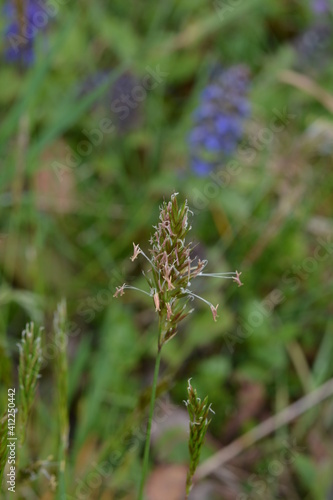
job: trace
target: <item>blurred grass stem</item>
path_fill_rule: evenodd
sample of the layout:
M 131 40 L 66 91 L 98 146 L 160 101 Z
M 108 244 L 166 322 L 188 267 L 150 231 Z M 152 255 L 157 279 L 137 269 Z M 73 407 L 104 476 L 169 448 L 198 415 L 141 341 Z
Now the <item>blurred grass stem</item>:
M 313 97 L 325 107 L 329 111 L 333 114 L 333 96 L 328 92 L 307 76 L 290 70 L 284 70 L 279 76 L 279 80 L 284 83 L 288 84 L 304 92 Z
M 20 211 L 22 194 L 24 186 L 24 178 L 26 167 L 26 158 L 30 140 L 29 135 L 29 130 L 30 124 L 28 115 L 24 114 L 20 119 L 18 126 L 17 143 L 17 153 L 15 171 L 11 187 L 12 203 L 13 209 L 9 225 L 8 238 L 5 257 L 5 267 L 7 271 L 8 280 L 15 275 L 15 264 L 18 248 L 17 237 L 16 237 L 19 231 L 20 222 L 22 215 Z
M 58 458 L 59 462 L 58 485 L 57 498 L 60 500 L 64 498 L 66 493 L 65 486 L 65 478 L 66 462 L 68 446 L 68 442 L 69 424 L 67 402 L 68 396 L 68 372 L 67 349 L 67 309 L 65 299 L 58 304 L 57 310 L 54 316 L 54 331 L 57 345 L 59 346 L 59 350 L 57 360 L 56 373 L 58 396 L 58 402 L 57 406 L 59 422 L 59 439 Z
M 159 371 L 160 362 L 161 358 L 161 346 L 159 346 L 155 363 L 155 367 L 152 388 L 148 421 L 144 453 L 141 480 L 139 492 L 138 500 L 143 500 L 143 495 L 144 487 L 148 469 L 149 461 L 150 442 L 152 422 L 153 417 L 156 394 L 156 390 Z M 161 324 L 160 327 L 161 330 Z

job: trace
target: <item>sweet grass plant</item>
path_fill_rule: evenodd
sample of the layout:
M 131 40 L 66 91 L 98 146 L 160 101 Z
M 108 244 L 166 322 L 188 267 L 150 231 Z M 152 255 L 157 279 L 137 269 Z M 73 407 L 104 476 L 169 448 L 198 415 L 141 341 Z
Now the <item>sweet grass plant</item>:
M 231 495 L 257 498 L 259 483 L 265 498 L 291 497 L 321 500 L 330 496 L 333 469 L 331 401 L 314 405 L 311 411 L 253 445 L 250 460 L 241 445 L 243 430 L 254 429 L 332 378 L 333 343 L 331 314 L 332 200 L 332 64 L 332 2 L 267 2 L 260 0 L 241 2 L 169 2 L 158 6 L 153 2 L 136 2 L 136 9 L 126 9 L 122 0 L 106 4 L 65 2 L 34 2 L 42 12 L 35 19 L 48 22 L 32 37 L 34 53 L 27 66 L 14 59 L 5 63 L 8 38 L 2 40 L 0 87 L 0 422 L 0 476 L 6 461 L 6 401 L 8 388 L 16 387 L 18 410 L 20 404 L 18 343 L 25 324 L 43 325 L 41 369 L 26 426 L 24 443 L 18 450 L 17 496 L 30 498 L 61 496 L 65 485 L 67 499 L 110 497 L 136 499 L 140 484 L 154 365 L 158 348 L 157 297 L 166 317 L 176 313 L 167 281 L 155 299 L 135 260 L 133 265 L 128 258 L 133 241 L 149 256 L 147 230 L 155 221 L 160 201 L 176 189 L 195 212 L 194 232 L 200 244 L 194 249 L 202 261 L 208 260 L 211 270 L 241 268 L 246 278 L 246 288 L 221 287 L 221 281 L 196 278 L 187 290 L 209 300 L 178 326 L 178 333 L 162 347 L 163 374 L 157 383 L 158 415 L 166 406 L 166 432 L 153 442 L 154 470 L 149 479 L 149 490 L 166 463 L 189 462 L 185 434 L 173 442 L 172 451 L 165 445 L 174 419 L 169 407 L 181 409 L 187 380 L 191 377 L 199 396 L 208 395 L 216 414 L 209 426 L 211 437 L 201 449 L 201 462 L 219 450 L 221 442 L 239 450 L 243 466 L 232 486 L 219 475 L 212 475 L 206 485 L 219 493 L 231 487 Z M 245 96 L 252 110 L 244 123 L 244 135 L 231 155 L 228 140 L 218 145 L 224 156 L 221 162 L 212 154 L 186 142 L 196 124 L 195 113 L 203 104 L 215 101 L 208 91 L 219 71 L 226 72 L 240 65 L 249 69 L 250 84 Z M 67 368 L 59 371 L 65 352 L 52 327 L 52 317 L 60 297 L 67 297 Z M 121 301 L 112 300 L 115 286 L 125 282 L 148 293 L 126 294 Z M 293 445 L 294 462 L 274 468 L 286 440 Z M 102 72 L 106 79 L 82 96 L 84 83 Z M 111 86 L 130 73 L 136 84 L 128 82 L 115 92 Z M 197 156 L 214 168 L 196 170 L 191 159 Z M 196 299 L 185 293 L 177 304 L 186 304 L 186 314 Z M 217 148 L 216 140 L 210 140 L 209 126 L 202 131 L 208 148 Z M 67 451 L 63 431 L 69 414 L 71 432 Z M 143 97 L 143 83 L 156 84 L 140 102 L 131 96 Z M 14 27 L 2 16 L 2 36 Z M 3 478 L 0 497 L 12 498 Z M 219 322 L 213 322 L 210 303 L 218 307 Z M 150 281 L 154 278 L 148 260 L 143 268 Z M 114 120 L 115 130 L 102 129 L 105 120 Z M 122 92 L 130 97 L 130 106 L 121 101 Z M 159 78 L 150 82 L 147 67 Z M 24 6 L 28 0 L 18 0 L 9 4 Z M 66 464 L 62 481 L 60 464 Z M 247 405 L 248 396 L 257 404 Z
M 157 351 L 147 429 L 147 433 L 144 452 L 142 473 L 138 500 L 142 500 L 148 468 L 151 428 L 153 416 L 157 383 L 163 345 L 170 341 L 177 333 L 178 324 L 195 310 L 188 308 L 188 302 L 199 299 L 209 306 L 215 322 L 217 318 L 217 312 L 218 304 L 214 305 L 191 290 L 193 281 L 198 278 L 209 277 L 231 279 L 241 286 L 240 272 L 212 273 L 203 272 L 208 263 L 193 255 L 193 244 L 185 240 L 191 228 L 189 218 L 191 213 L 186 200 L 178 205 L 177 192 L 171 196 L 170 202 L 164 201 L 160 208 L 159 221 L 154 227 L 154 232 L 150 239 L 149 258 L 137 244 L 133 243 L 134 253 L 130 260 L 134 261 L 141 253 L 151 266 L 143 273 L 150 289 L 149 293 L 125 283 L 117 288 L 114 297 L 123 296 L 126 289 L 134 289 L 152 297 L 154 307 L 159 319 L 157 343 Z M 191 451 L 191 471 L 194 472 L 199 458 L 198 450 L 194 459 Z M 203 434 L 199 432 L 197 446 L 199 451 L 202 444 Z M 190 439 L 192 445 L 196 438 L 192 433 Z M 193 402 L 192 396 L 190 396 L 190 409 Z M 190 489 L 190 483 L 186 487 Z

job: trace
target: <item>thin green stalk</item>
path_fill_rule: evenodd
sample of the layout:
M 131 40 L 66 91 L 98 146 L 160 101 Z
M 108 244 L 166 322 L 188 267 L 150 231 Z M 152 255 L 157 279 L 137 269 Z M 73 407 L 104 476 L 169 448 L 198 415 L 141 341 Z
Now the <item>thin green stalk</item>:
M 152 389 L 149 414 L 147 428 L 145 447 L 144 452 L 142 473 L 139 493 L 138 500 L 143 500 L 143 495 L 144 487 L 148 469 L 149 460 L 150 440 L 152 423 L 155 401 L 158 376 L 161 357 L 161 346 L 159 346 L 155 364 L 155 368 Z
M 56 343 L 59 348 L 57 360 L 57 379 L 58 399 L 57 406 L 59 418 L 59 444 L 58 455 L 59 465 L 58 480 L 57 497 L 59 500 L 65 498 L 65 488 L 66 490 L 65 479 L 66 463 L 68 444 L 68 434 L 69 430 L 67 401 L 68 397 L 68 373 L 67 350 L 67 320 L 66 303 L 63 299 L 58 305 L 54 318 L 54 330 Z

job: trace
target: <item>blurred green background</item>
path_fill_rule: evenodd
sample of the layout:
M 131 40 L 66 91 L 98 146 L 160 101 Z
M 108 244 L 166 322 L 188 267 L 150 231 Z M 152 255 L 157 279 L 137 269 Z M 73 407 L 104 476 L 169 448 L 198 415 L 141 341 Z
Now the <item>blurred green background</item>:
M 202 281 L 200 290 L 212 303 L 219 303 L 219 322 L 213 323 L 210 310 L 196 303 L 196 311 L 180 328 L 178 335 L 164 348 L 161 367 L 157 424 L 153 436 L 148 498 L 154 500 L 184 498 L 178 483 L 188 459 L 187 445 L 186 388 L 189 377 L 201 396 L 208 395 L 215 411 L 202 460 L 250 429 L 333 377 L 332 256 L 333 123 L 332 2 L 322 14 L 317 2 L 289 0 L 206 1 L 132 2 L 53 2 L 54 9 L 34 39 L 35 61 L 27 67 L 2 57 L 0 77 L 0 206 L 0 306 L 1 400 L 5 408 L 7 388 L 17 384 L 18 341 L 27 320 L 44 326 L 43 368 L 22 460 L 24 470 L 17 485 L 17 499 L 55 498 L 57 403 L 54 392 L 56 346 L 52 337 L 52 315 L 61 297 L 66 298 L 70 323 L 68 335 L 70 444 L 66 476 L 66 498 L 134 499 L 140 478 L 148 388 L 152 379 L 157 338 L 157 318 L 150 298 L 131 291 L 117 301 L 112 298 L 116 286 L 124 282 L 144 288 L 140 261 L 130 262 L 134 241 L 146 252 L 153 225 L 157 223 L 160 202 L 176 191 L 193 211 L 191 235 L 200 257 L 208 259 L 208 272 L 242 270 L 243 288 L 218 280 Z M 332 443 L 333 403 L 330 399 L 251 447 L 193 489 L 193 499 L 329 499 L 333 469 Z M 236 161 L 237 173 L 220 167 L 221 186 L 209 176 L 197 176 L 190 167 L 188 138 L 201 94 L 216 67 L 228 68 L 241 63 L 249 66 L 251 116 L 246 120 L 243 144 L 229 159 Z M 125 120 L 113 109 L 120 92 L 147 81 L 153 88 L 139 95 Z M 287 445 L 294 458 L 286 465 L 279 457 Z M 4 53 L 6 46 L 6 17 L 1 20 Z

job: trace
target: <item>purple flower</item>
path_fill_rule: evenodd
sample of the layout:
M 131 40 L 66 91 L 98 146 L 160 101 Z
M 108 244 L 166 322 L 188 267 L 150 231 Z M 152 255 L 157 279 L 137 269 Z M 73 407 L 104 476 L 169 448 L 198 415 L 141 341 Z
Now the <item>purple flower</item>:
M 308 28 L 295 39 L 294 43 L 297 59 L 295 65 L 298 70 L 305 71 L 311 74 L 315 74 L 319 71 L 323 70 L 330 64 L 332 56 L 332 25 L 330 17 L 331 12 L 331 8 L 329 0 L 311 0 L 312 22 Z
M 203 177 L 208 176 L 212 169 L 212 164 L 200 159 L 200 158 L 195 157 L 191 159 L 191 166 L 192 170 L 196 175 L 201 176 Z
M 312 0 L 311 5 L 312 11 L 316 14 L 318 15 L 325 14 L 330 11 L 330 7 L 329 2 L 328 0 Z
M 117 129 L 119 134 L 124 134 L 139 127 L 142 122 L 144 106 L 144 101 L 138 100 L 135 96 L 134 89 L 139 86 L 143 87 L 143 85 L 137 77 L 130 71 L 126 71 L 119 76 L 111 87 L 110 96 L 110 103 L 111 109 Z
M 125 134 L 134 129 L 138 128 L 142 121 L 143 116 L 144 102 L 136 99 L 134 89 L 141 85 L 138 77 L 128 70 L 119 75 L 115 80 L 103 94 L 94 104 L 94 108 L 102 108 L 104 113 L 108 111 L 119 134 Z M 94 90 L 105 82 L 111 76 L 111 71 L 100 71 L 86 79 L 79 91 L 79 97 L 87 94 Z
M 317 20 L 314 24 L 300 35 L 295 41 L 294 45 L 297 57 L 296 67 L 303 71 L 305 70 L 312 73 L 323 68 L 330 62 L 331 58 L 332 27 L 330 23 L 324 20 Z
M 18 2 L 12 2 L 8 0 L 3 8 L 3 13 L 6 20 L 5 37 L 5 50 L 4 54 L 5 58 L 8 62 L 18 62 L 25 66 L 29 66 L 33 63 L 35 58 L 34 43 L 36 36 L 39 30 L 44 28 L 48 21 L 48 15 L 37 2 L 36 0 L 29 0 Z
M 214 77 L 212 82 L 202 91 L 200 104 L 193 114 L 194 125 L 189 135 L 188 141 L 190 149 L 190 162 L 193 172 L 201 176 L 207 175 L 218 165 L 225 161 L 236 149 L 238 143 L 243 135 L 243 123 L 250 113 L 250 107 L 247 96 L 249 84 L 249 72 L 246 66 L 238 65 L 224 71 L 220 71 Z

